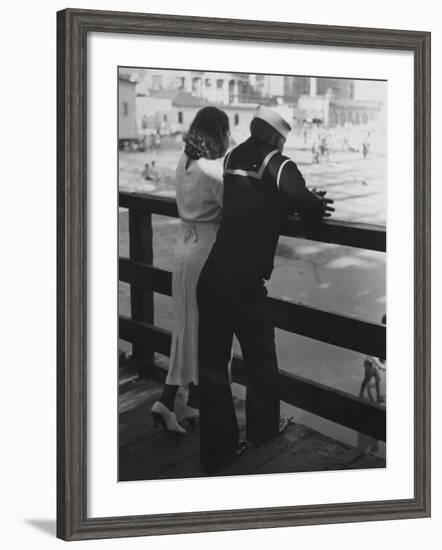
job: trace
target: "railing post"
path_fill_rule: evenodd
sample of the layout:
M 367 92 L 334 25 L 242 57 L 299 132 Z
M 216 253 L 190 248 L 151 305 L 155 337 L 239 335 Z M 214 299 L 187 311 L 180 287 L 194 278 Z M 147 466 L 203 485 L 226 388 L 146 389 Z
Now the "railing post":
M 150 211 L 129 208 L 129 237 L 130 259 L 137 261 L 141 261 L 149 264 L 153 264 L 153 244 L 152 215 Z M 131 305 L 131 315 L 132 319 L 154 325 L 154 295 L 152 290 L 147 290 L 131 285 L 130 289 Z M 145 376 L 154 362 L 154 352 L 151 341 L 138 341 L 133 342 L 132 349 L 132 358 L 137 371 L 140 376 Z

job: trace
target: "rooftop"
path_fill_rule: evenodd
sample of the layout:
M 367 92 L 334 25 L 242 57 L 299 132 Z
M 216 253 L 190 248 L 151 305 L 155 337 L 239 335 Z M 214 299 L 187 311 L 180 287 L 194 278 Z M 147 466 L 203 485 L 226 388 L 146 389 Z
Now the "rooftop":
M 171 100 L 173 105 L 179 107 L 202 107 L 207 106 L 212 104 L 206 100 L 192 95 L 182 90 L 176 89 L 167 89 L 165 90 L 161 90 L 157 92 L 152 93 L 151 96 L 152 97 L 160 99 L 166 99 Z

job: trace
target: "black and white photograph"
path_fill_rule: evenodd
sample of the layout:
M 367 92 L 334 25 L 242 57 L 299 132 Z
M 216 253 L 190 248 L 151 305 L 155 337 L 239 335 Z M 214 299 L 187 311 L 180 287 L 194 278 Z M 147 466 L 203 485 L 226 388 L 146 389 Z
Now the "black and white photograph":
M 7 550 L 59 550 L 66 541 L 93 549 L 209 550 L 242 549 L 436 550 L 442 535 L 442 481 L 441 373 L 442 339 L 438 337 L 442 319 L 442 217 L 437 210 L 442 198 L 442 35 L 439 4 L 428 0 L 401 5 L 375 0 L 366 5 L 349 0 L 265 3 L 162 0 L 158 2 L 110 0 L 35 3 L 5 3 L 2 33 L 2 174 L 5 206 L 2 211 L 3 367 L 5 382 L 2 397 L 2 546 Z
M 229 73 L 186 69 L 118 66 L 118 144 L 118 287 L 118 481 L 129 481 L 387 468 L 386 415 L 388 404 L 386 339 L 388 301 L 386 279 L 387 165 L 387 81 L 312 75 Z

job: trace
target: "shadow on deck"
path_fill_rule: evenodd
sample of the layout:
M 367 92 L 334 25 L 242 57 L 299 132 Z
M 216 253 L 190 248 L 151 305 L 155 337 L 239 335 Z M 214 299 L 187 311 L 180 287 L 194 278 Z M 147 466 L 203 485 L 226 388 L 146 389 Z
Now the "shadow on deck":
M 182 422 L 187 431 L 185 436 L 169 436 L 161 429 L 155 430 L 150 414 L 151 407 L 160 395 L 164 378 L 164 369 L 155 368 L 150 379 L 143 379 L 120 377 L 119 412 L 119 481 L 127 481 L 197 477 L 208 476 L 202 470 L 199 464 L 199 429 Z M 233 475 L 258 474 L 381 468 L 386 466 L 385 460 L 343 443 L 336 441 L 300 424 L 292 424 L 287 430 L 284 435 L 269 443 L 256 448 L 250 448 L 242 455 L 219 472 L 216 476 Z M 244 439 L 245 409 L 243 400 L 236 399 L 235 404 L 242 435 Z M 184 395 L 179 391 L 176 406 L 176 412 L 179 422 L 183 417 Z

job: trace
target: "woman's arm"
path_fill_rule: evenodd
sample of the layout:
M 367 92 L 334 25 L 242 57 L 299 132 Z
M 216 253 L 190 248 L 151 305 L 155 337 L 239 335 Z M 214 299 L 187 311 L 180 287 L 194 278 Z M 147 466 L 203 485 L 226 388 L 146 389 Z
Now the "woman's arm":
M 223 183 L 223 160 L 221 159 L 212 160 L 204 159 L 200 159 L 201 167 L 206 176 L 207 175 L 212 194 L 217 204 L 222 207 L 223 203 L 223 192 L 224 188 Z

